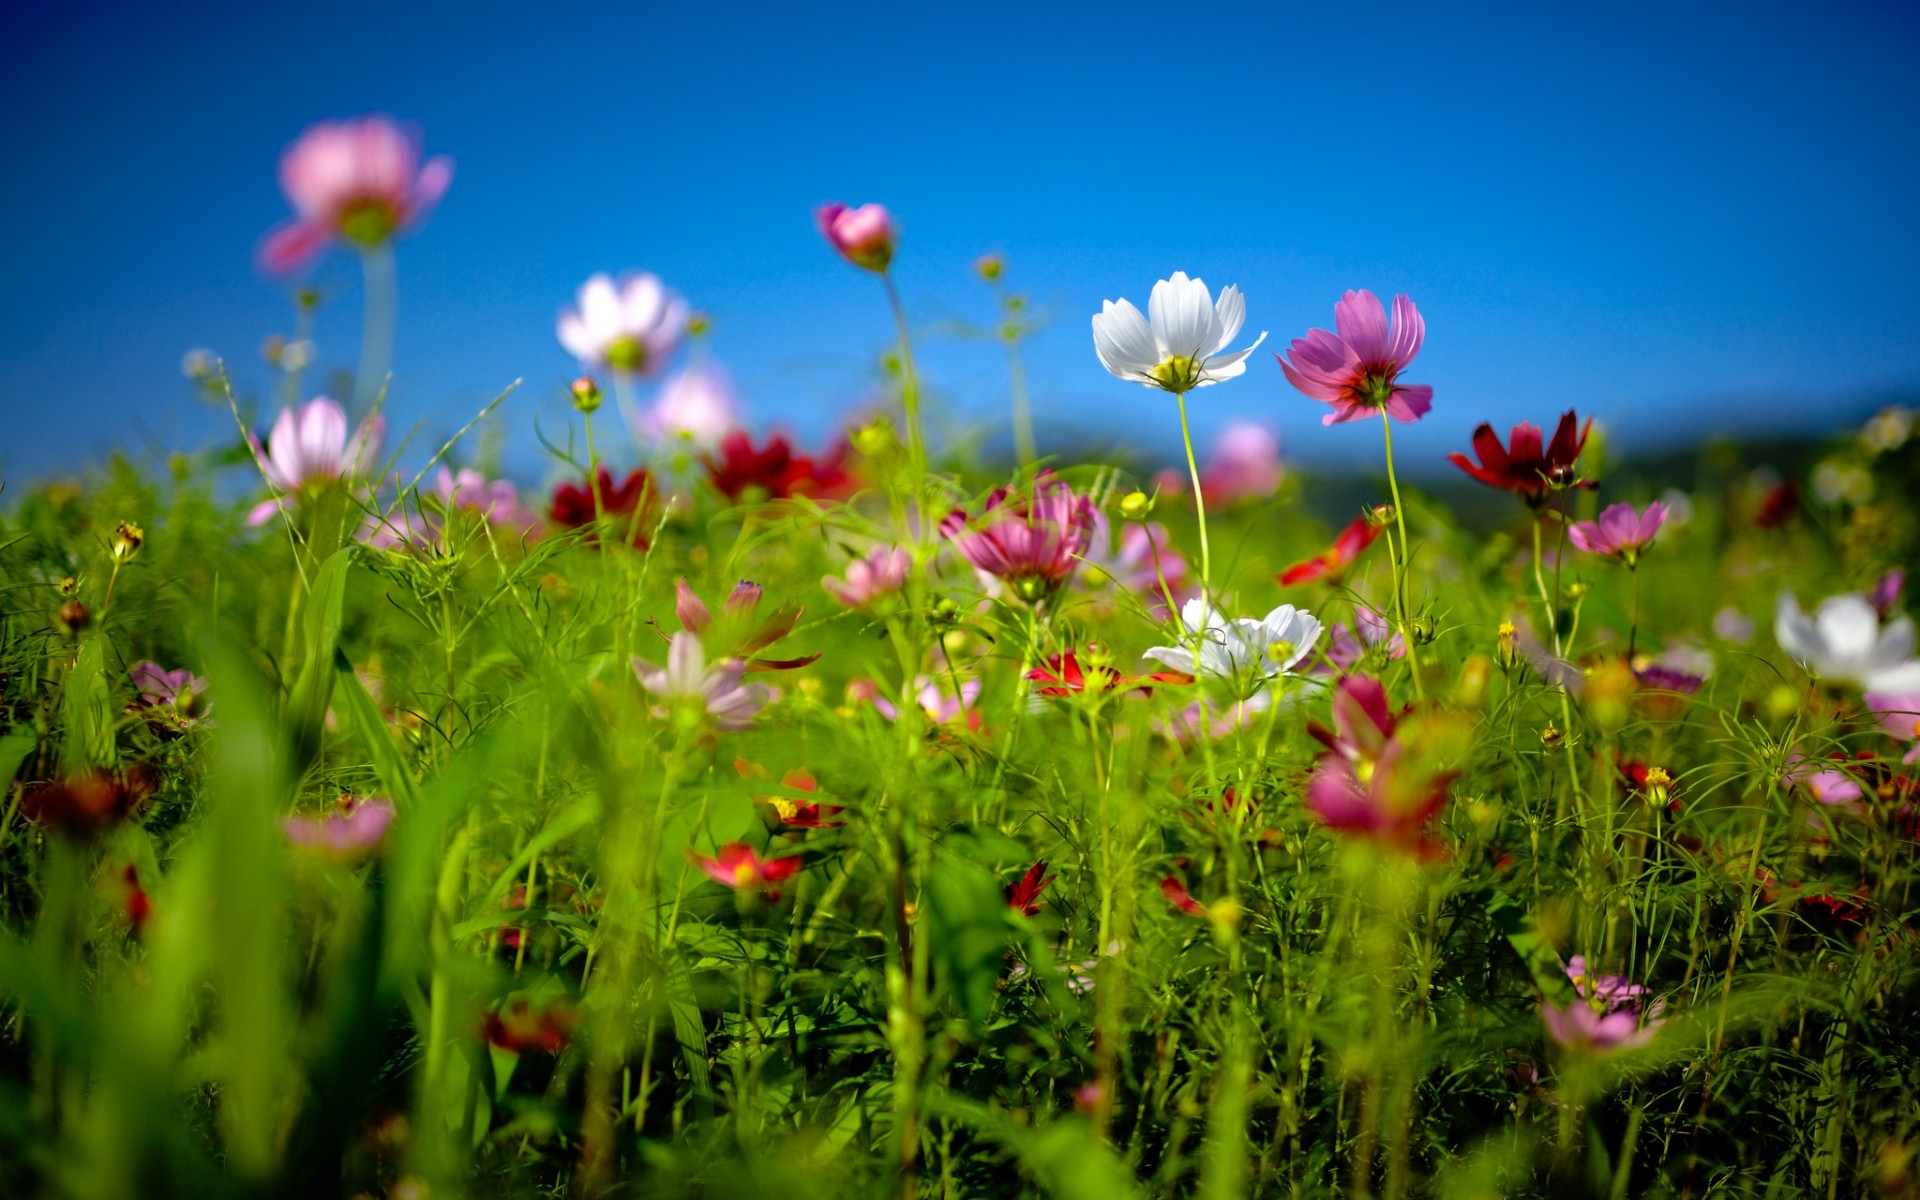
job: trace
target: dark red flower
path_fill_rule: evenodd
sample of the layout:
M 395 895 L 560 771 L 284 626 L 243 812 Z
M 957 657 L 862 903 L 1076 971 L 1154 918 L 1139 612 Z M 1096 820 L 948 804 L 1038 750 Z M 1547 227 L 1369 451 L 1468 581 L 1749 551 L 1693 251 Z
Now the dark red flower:
M 1755 525 L 1764 530 L 1775 530 L 1783 528 L 1797 517 L 1801 508 L 1801 490 L 1796 481 L 1788 480 L 1774 487 L 1763 497 L 1755 516 Z
M 819 460 L 797 452 L 785 434 L 771 433 L 763 447 L 756 448 L 746 430 L 728 432 L 721 442 L 718 457 L 703 453 L 702 461 L 715 488 L 732 501 L 740 501 L 752 490 L 769 499 L 785 499 L 802 493 L 819 499 L 843 496 L 853 481 L 844 464 L 849 448 L 842 438 Z
M 1151 693 L 1147 683 L 1191 683 L 1191 677 L 1174 672 L 1160 672 L 1145 676 L 1124 676 L 1106 663 L 1090 664 L 1083 668 L 1074 650 L 1068 650 L 1061 654 L 1049 656 L 1044 666 L 1034 668 L 1027 673 L 1027 678 L 1039 684 L 1033 691 L 1040 696 L 1063 697 L 1091 690 L 1106 692 L 1121 688 L 1133 688 L 1143 693 Z
M 136 765 L 117 773 L 96 769 L 81 775 L 27 789 L 21 800 L 21 811 L 29 820 L 76 836 L 90 836 L 123 819 L 155 789 L 156 781 L 148 768 Z
M 1465 454 L 1449 453 L 1449 460 L 1479 482 L 1514 494 L 1532 506 L 1540 505 L 1554 489 L 1594 486 L 1576 477 L 1576 465 L 1593 423 L 1592 418 L 1579 427 L 1574 410 L 1563 413 L 1551 442 L 1543 447 L 1541 429 L 1525 421 L 1511 427 L 1509 444 L 1504 448 L 1490 424 L 1483 422 L 1472 433 L 1472 446 L 1480 461 L 1476 466 Z
M 566 1045 L 575 1022 L 575 1014 L 571 1006 L 556 1001 L 535 1012 L 527 997 L 516 997 L 487 1014 L 483 1023 L 482 1036 L 491 1045 L 516 1054 L 536 1049 L 555 1054 Z
M 1019 881 L 1006 886 L 1004 893 L 1009 907 L 1030 917 L 1038 914 L 1042 902 L 1041 895 L 1045 887 L 1054 877 L 1045 874 L 1048 864 L 1046 860 L 1040 860 L 1028 869 Z
M 799 800 L 794 797 L 765 794 L 753 798 L 769 805 L 784 824 L 800 828 L 824 829 L 845 826 L 847 822 L 827 819 L 843 812 L 844 806 L 820 803 L 816 800 Z M 791 769 L 783 775 L 779 785 L 789 790 L 813 794 L 817 789 L 817 782 L 811 774 L 799 769 Z M 765 779 L 768 775 L 767 769 L 742 757 L 735 761 L 736 772 L 744 779 L 751 781 Z
M 1276 577 L 1284 587 L 1315 581 L 1342 572 L 1378 537 L 1382 527 L 1366 514 L 1350 523 L 1336 538 L 1330 549 L 1320 555 L 1289 567 Z
M 1175 877 L 1170 876 L 1161 880 L 1158 886 L 1164 897 L 1182 912 L 1192 916 L 1206 917 L 1209 911 L 1192 897 L 1188 889 Z
M 548 515 L 551 521 L 565 528 L 592 528 L 596 522 L 595 492 L 599 494 L 598 514 L 609 519 L 609 524 L 636 547 L 646 547 L 651 531 L 650 513 L 658 499 L 647 472 L 640 469 L 631 472 L 616 486 L 609 469 L 602 465 L 596 473 L 592 491 L 583 483 L 564 481 L 555 487 Z M 596 536 L 589 532 L 589 541 Z

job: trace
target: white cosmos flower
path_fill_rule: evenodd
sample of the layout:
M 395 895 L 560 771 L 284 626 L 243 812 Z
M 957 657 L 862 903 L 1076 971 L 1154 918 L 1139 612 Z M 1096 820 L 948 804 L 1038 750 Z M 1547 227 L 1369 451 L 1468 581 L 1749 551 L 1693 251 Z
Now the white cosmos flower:
M 685 302 L 667 290 L 657 276 L 648 273 L 626 276 L 619 283 L 602 272 L 589 278 L 577 294 L 577 309 L 561 312 L 556 329 L 559 342 L 588 368 L 606 368 L 625 374 L 649 374 L 670 357 L 686 328 L 689 311 Z
M 1246 618 L 1226 619 L 1203 598 L 1195 597 L 1182 606 L 1181 621 L 1186 636 L 1199 635 L 1200 663 L 1196 672 L 1192 644 L 1152 648 L 1143 655 L 1185 674 L 1240 680 L 1270 680 L 1288 672 L 1309 654 L 1322 632 L 1321 622 L 1309 612 L 1282 604 L 1261 619 Z
M 1844 594 L 1824 600 L 1813 615 L 1803 613 L 1792 593 L 1781 593 L 1776 614 L 1776 638 L 1783 649 L 1811 673 L 1826 681 L 1855 683 L 1874 693 L 1920 692 L 1920 661 L 1913 657 L 1916 640 L 1914 623 L 1904 615 L 1882 627 L 1871 601 L 1859 594 Z
M 1225 348 L 1239 334 L 1245 319 L 1245 300 L 1236 285 L 1225 287 L 1216 305 L 1205 283 L 1176 271 L 1170 279 L 1156 282 L 1149 300 L 1150 320 L 1127 300 L 1103 301 L 1102 311 L 1092 318 L 1093 339 L 1099 360 L 1114 376 L 1179 394 L 1243 374 L 1245 358 L 1266 338 L 1264 330 L 1250 347 L 1226 354 Z

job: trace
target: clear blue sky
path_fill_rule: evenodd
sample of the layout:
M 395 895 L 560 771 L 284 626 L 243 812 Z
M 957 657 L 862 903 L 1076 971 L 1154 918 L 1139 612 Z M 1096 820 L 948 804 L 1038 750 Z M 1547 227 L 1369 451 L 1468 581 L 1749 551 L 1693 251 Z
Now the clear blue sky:
M 0 20 L 0 281 L 0 459 L 14 477 L 75 468 L 108 445 L 203 445 L 232 427 L 179 377 L 182 352 L 211 346 L 258 392 L 261 338 L 291 325 L 285 290 L 254 269 L 255 240 L 286 213 L 273 176 L 277 152 L 311 120 L 382 110 L 416 121 L 459 170 L 441 210 L 400 249 L 401 312 L 394 411 L 444 435 L 508 380 L 526 378 L 502 425 L 516 469 L 539 473 L 532 419 L 557 432 L 571 362 L 553 339 L 553 316 L 590 271 L 651 268 L 716 319 L 711 349 L 739 379 L 757 419 L 816 435 L 857 398 L 890 328 L 877 286 L 822 246 L 809 215 L 821 200 L 885 201 L 905 226 L 896 272 L 915 318 L 929 327 L 991 311 L 970 263 L 993 248 L 1053 322 L 1030 349 L 1042 417 L 1165 448 L 1175 421 L 1163 398 L 1107 377 L 1092 354 L 1087 320 L 1103 298 L 1144 299 L 1154 280 L 1178 268 L 1247 292 L 1250 331 L 1270 330 L 1269 349 L 1330 318 L 1343 287 L 1411 293 L 1427 317 L 1428 344 L 1410 378 L 1436 387 L 1434 412 L 1408 439 L 1409 456 L 1434 461 L 1480 420 L 1544 419 L 1571 403 L 1611 421 L 1629 445 L 1654 446 L 1663 434 L 1802 421 L 1920 389 L 1920 17 L 1911 3 L 1590 5 L 838 5 L 834 7 L 427 5 L 63 5 L 9 4 Z M 1374 454 L 1373 430 L 1322 427 L 1262 349 L 1245 378 L 1195 396 L 1203 433 L 1231 414 L 1270 420 L 1302 459 Z M 962 412 L 991 416 L 1004 406 L 1005 380 L 993 348 L 949 339 L 926 350 L 930 374 Z M 317 276 L 333 296 L 317 335 L 324 367 L 357 352 L 359 285 L 351 256 L 335 254 Z

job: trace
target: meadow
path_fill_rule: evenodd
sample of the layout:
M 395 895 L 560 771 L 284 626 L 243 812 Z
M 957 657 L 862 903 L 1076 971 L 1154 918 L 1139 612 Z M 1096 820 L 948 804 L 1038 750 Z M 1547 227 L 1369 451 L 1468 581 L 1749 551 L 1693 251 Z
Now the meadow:
M 893 282 L 912 252 L 880 205 L 821 209 L 821 271 L 865 271 L 899 323 L 880 397 L 820 446 L 752 431 L 700 345 L 705 318 L 653 275 L 591 278 L 555 330 L 581 364 L 567 432 L 516 427 L 492 404 L 443 446 L 389 432 L 383 415 L 397 262 L 453 176 L 407 128 L 377 117 L 314 126 L 287 150 L 280 177 L 295 216 L 262 242 L 262 266 L 290 279 L 327 252 L 360 256 L 368 303 L 360 367 L 334 399 L 319 395 L 300 336 L 270 346 L 271 388 L 241 397 L 218 357 L 189 355 L 190 385 L 236 418 L 226 443 L 6 490 L 0 547 L 0 1195 L 28 1197 L 1207 1197 L 1920 1197 L 1920 897 L 1914 895 L 1920 666 L 1903 584 L 1915 561 L 1920 429 L 1891 407 L 1782 474 L 1724 448 L 1685 477 L 1620 488 L 1599 427 L 1543 397 L 1536 425 L 1478 430 L 1445 469 L 1499 506 L 1472 526 L 1407 478 L 1391 436 L 1448 399 L 1417 382 L 1425 325 L 1410 297 L 1328 296 L 1332 329 L 1242 334 L 1257 298 L 1170 270 L 1092 315 L 1087 370 L 1162 407 L 1186 460 L 1163 472 L 1044 455 L 1019 375 L 1029 313 L 1006 262 L 982 258 L 1012 373 L 1011 462 L 990 462 L 927 437 L 911 317 Z M 1369 501 L 1335 518 L 1257 425 L 1196 448 L 1187 415 L 1247 371 L 1284 371 L 1300 403 L 1381 450 Z M 496 477 L 482 436 L 546 445 L 551 482 L 537 493 Z

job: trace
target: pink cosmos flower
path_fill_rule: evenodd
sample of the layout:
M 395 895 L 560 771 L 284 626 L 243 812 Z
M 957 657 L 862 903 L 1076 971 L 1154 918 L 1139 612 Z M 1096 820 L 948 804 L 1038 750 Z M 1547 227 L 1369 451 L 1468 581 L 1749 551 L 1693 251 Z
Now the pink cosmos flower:
M 637 656 L 631 662 L 642 688 L 669 701 L 692 701 L 712 719 L 717 728 L 724 731 L 739 731 L 751 728 L 756 715 L 775 695 L 766 685 L 742 683 L 748 664 L 741 659 L 723 659 L 708 668 L 699 634 L 684 630 L 672 636 L 665 668 Z
M 1543 1001 L 1541 1011 L 1543 1024 L 1553 1041 L 1564 1048 L 1602 1055 L 1621 1052 L 1645 1046 L 1652 1041 L 1663 1018 L 1651 1016 L 1643 1023 L 1640 1014 L 1632 1009 L 1618 1009 L 1602 1012 L 1582 999 L 1563 1009 Z
M 130 673 L 131 680 L 138 693 L 137 705 L 144 708 L 181 706 L 192 707 L 198 702 L 202 712 L 208 707 L 203 701 L 208 685 L 206 680 L 193 674 L 190 669 L 184 668 L 168 671 L 151 661 L 143 661 L 135 666 Z
M 1006 582 L 1020 599 L 1033 604 L 1048 597 L 1070 578 L 1077 561 L 1089 547 L 1096 512 L 1090 498 L 1076 495 L 1068 485 L 1043 470 L 1028 493 L 1014 493 L 1003 487 L 990 494 L 978 519 L 957 507 L 940 523 L 940 531 L 976 570 Z
M 798 856 L 761 858 L 747 844 L 735 842 L 722 845 L 713 857 L 705 856 L 688 850 L 687 858 L 720 885 L 737 890 L 743 889 L 766 890 L 769 899 L 777 899 L 777 893 L 772 887 L 791 877 L 802 867 L 802 859 Z
M 1392 628 L 1384 616 L 1367 607 L 1359 606 L 1356 610 L 1354 628 L 1351 632 L 1345 624 L 1337 623 L 1332 627 L 1327 658 L 1340 670 L 1349 670 L 1375 648 L 1385 647 L 1388 659 L 1403 658 L 1406 652 L 1404 637 Z
M 1620 561 L 1631 567 L 1635 564 L 1640 553 L 1652 540 L 1667 518 L 1669 510 L 1665 503 L 1654 501 L 1638 514 L 1629 503 L 1615 504 L 1604 510 L 1597 521 L 1575 523 L 1568 528 L 1567 537 L 1578 549 Z
M 1339 680 L 1332 697 L 1333 731 L 1311 724 L 1308 731 L 1329 749 L 1308 785 L 1306 807 L 1331 829 L 1424 853 L 1426 827 L 1445 803 L 1448 787 L 1459 772 L 1444 764 L 1446 741 L 1457 732 L 1441 719 L 1424 722 L 1391 710 L 1383 684 L 1369 676 L 1352 675 Z
M 441 468 L 416 511 L 404 503 L 388 513 L 369 513 L 356 537 L 362 542 L 378 549 L 392 549 L 402 545 L 425 548 L 439 545 L 448 516 L 457 511 L 472 513 L 494 526 L 525 537 L 540 526 L 540 517 L 521 502 L 511 481 L 487 479 L 476 470 Z
M 1915 743 L 1903 760 L 1909 763 L 1920 762 L 1920 693 L 1907 694 L 1867 693 L 1864 698 L 1868 709 L 1880 720 L 1883 730 L 1897 740 Z
M 290 842 L 298 846 L 345 858 L 356 857 L 371 851 L 382 841 L 395 814 L 394 804 L 384 798 L 356 802 L 343 796 L 342 810 L 318 817 L 291 816 L 284 820 L 283 829 Z
M 710 450 L 717 448 L 722 438 L 739 424 L 739 402 L 726 372 L 716 364 L 695 364 L 688 366 L 662 384 L 657 400 L 639 419 L 640 431 L 651 438 L 680 440 L 697 449 Z
M 1905 570 L 1895 569 L 1880 577 L 1870 595 L 1869 599 L 1881 620 L 1885 621 L 1892 615 L 1899 605 L 1906 577 Z
M 1585 956 L 1575 955 L 1566 962 L 1565 970 L 1577 993 L 1582 999 L 1601 1004 L 1607 1010 L 1638 1006 L 1650 990 L 1620 975 L 1595 976 L 1588 971 Z
M 419 132 L 381 114 L 351 120 L 313 124 L 283 152 L 279 166 L 280 186 L 297 217 L 267 234 L 258 254 L 263 267 L 276 274 L 288 274 L 309 263 L 338 238 L 362 248 L 376 246 L 417 224 L 434 208 L 449 186 L 453 173 L 453 160 L 442 154 L 421 165 Z
M 824 237 L 848 262 L 867 270 L 882 274 L 887 270 L 896 247 L 897 233 L 888 209 L 873 202 L 854 209 L 839 203 L 821 205 L 816 211 L 816 221 Z
M 249 514 L 249 524 L 260 525 L 285 506 L 291 498 L 309 487 L 356 476 L 371 466 L 384 436 L 384 420 L 378 416 L 370 417 L 349 438 L 346 413 L 337 403 L 322 395 L 295 410 L 284 409 L 271 430 L 265 451 L 252 433 L 247 437 L 264 476 L 281 495 L 257 505 Z
M 946 680 L 923 675 L 915 678 L 914 685 L 914 698 L 931 724 L 949 724 L 963 719 L 970 728 L 979 729 L 980 715 L 975 705 L 982 685 L 978 678 L 962 681 L 957 695 L 947 689 Z M 889 721 L 899 720 L 898 707 L 872 683 L 853 685 L 852 692 L 869 703 Z
M 1226 504 L 1245 499 L 1263 499 L 1271 497 L 1280 484 L 1283 473 L 1279 439 L 1269 428 L 1255 422 L 1235 420 L 1226 426 L 1215 443 L 1211 459 L 1199 474 L 1203 498 L 1211 503 Z
M 1116 587 L 1145 599 L 1151 612 L 1163 619 L 1168 611 L 1162 577 L 1177 606 L 1195 594 L 1187 575 L 1188 566 L 1183 556 L 1171 546 L 1170 534 L 1160 523 L 1126 523 L 1120 526 L 1117 542 L 1112 535 L 1112 525 L 1105 513 L 1095 510 L 1086 547 L 1080 557 L 1090 570 L 1079 576 L 1083 585 L 1093 587 Z
M 1796 752 L 1789 760 L 1783 782 L 1802 785 L 1816 802 L 1828 807 L 1845 808 L 1863 799 L 1864 791 L 1860 783 L 1846 771 L 1832 766 L 1817 770 L 1814 768 L 1825 765 L 1822 760 L 1810 759 Z
M 1400 384 L 1397 377 L 1417 356 L 1424 338 L 1424 322 L 1407 295 L 1396 296 L 1391 331 L 1383 305 L 1370 291 L 1347 291 L 1335 307 L 1336 333 L 1312 328 L 1305 338 L 1294 339 L 1284 356 L 1276 356 L 1289 382 L 1309 397 L 1332 404 L 1334 411 L 1322 418 L 1325 425 L 1361 419 L 1383 409 L 1394 420 L 1414 422 L 1431 410 L 1432 387 Z
M 646 273 L 623 276 L 619 283 L 603 272 L 590 277 L 578 290 L 576 310 L 562 310 L 555 329 L 560 343 L 588 369 L 609 369 L 622 375 L 643 375 L 653 373 L 671 356 L 685 332 L 689 311 L 686 302 L 666 289 L 658 276 Z
M 854 560 L 846 568 L 844 579 L 831 576 L 822 577 L 822 587 L 844 606 L 853 609 L 864 609 L 900 592 L 904 587 L 912 562 L 911 555 L 905 548 L 881 545 L 871 549 L 864 558 Z

